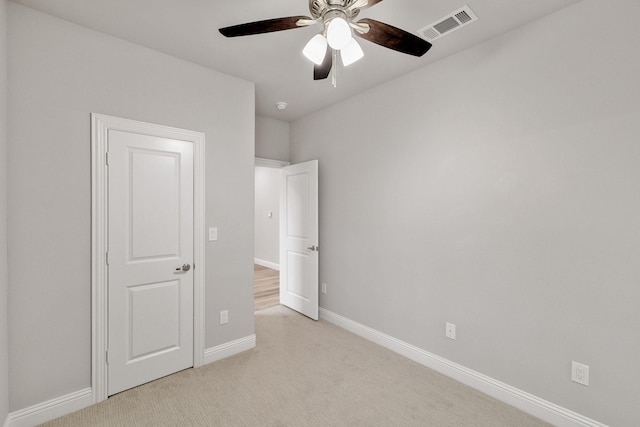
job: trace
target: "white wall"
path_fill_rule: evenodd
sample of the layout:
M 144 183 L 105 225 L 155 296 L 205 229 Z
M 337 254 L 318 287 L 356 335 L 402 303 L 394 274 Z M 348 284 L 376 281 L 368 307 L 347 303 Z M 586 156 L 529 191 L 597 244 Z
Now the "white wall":
M 8 343 L 7 339 L 8 327 L 7 301 L 8 291 L 7 258 L 7 128 L 6 124 L 7 116 L 6 102 L 7 82 L 6 72 L 7 46 L 7 0 L 0 0 L 0 425 L 7 418 L 9 398 L 8 393 Z
M 291 124 L 291 162 L 320 159 L 320 238 L 322 245 L 320 279 L 328 285 L 328 294 L 320 296 L 322 307 L 596 420 L 615 426 L 636 426 L 640 417 L 640 370 L 634 368 L 640 355 L 640 285 L 640 143 L 640 56 L 638 52 L 640 3 L 635 0 L 584 0 L 571 7 Z M 569 381 L 571 360 L 591 365 L 591 387 L 585 387 Z M 457 323 L 457 341 L 444 338 L 444 322 Z
M 289 145 L 290 139 L 289 134 L 291 125 L 287 122 L 257 115 L 255 124 L 256 130 L 256 139 L 255 152 L 256 157 L 275 160 L 289 161 Z
M 255 166 L 255 258 L 261 261 L 265 261 L 270 264 L 279 265 L 279 185 L 280 169 L 276 168 L 260 166 Z M 272 212 L 271 218 L 267 213 Z
M 10 2 L 9 7 L 9 155 L 9 245 L 11 252 L 9 263 L 9 309 L 10 410 L 14 411 L 90 386 L 90 113 L 94 112 L 206 132 L 206 225 L 219 228 L 219 241 L 206 243 L 206 346 L 211 347 L 253 334 L 253 210 L 255 110 L 254 85 L 57 19 Z M 229 309 L 230 324 L 218 326 L 218 311 Z

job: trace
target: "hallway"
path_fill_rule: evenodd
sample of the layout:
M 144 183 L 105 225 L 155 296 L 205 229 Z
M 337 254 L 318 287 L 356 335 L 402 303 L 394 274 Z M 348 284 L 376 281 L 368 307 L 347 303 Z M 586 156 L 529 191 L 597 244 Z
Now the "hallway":
M 255 298 L 254 307 L 255 311 L 274 306 L 279 304 L 279 271 L 266 267 L 254 264 L 254 294 Z

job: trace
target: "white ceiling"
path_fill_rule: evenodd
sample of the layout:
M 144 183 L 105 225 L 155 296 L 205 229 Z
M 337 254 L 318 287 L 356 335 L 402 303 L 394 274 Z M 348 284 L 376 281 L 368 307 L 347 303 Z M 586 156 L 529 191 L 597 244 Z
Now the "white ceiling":
M 338 68 L 337 88 L 332 87 L 330 79 L 315 82 L 312 77 L 313 65 L 302 55 L 301 50 L 312 36 L 320 31 L 320 25 L 274 33 L 226 39 L 218 32 L 218 28 L 252 21 L 298 15 L 309 15 L 308 0 L 11 0 L 58 17 L 185 60 L 254 82 L 256 86 L 256 113 L 286 121 L 294 120 L 421 67 L 570 5 L 579 0 L 465 0 L 454 1 L 432 0 L 386 0 L 360 13 L 359 18 L 370 17 L 413 33 L 467 4 L 479 18 L 479 20 L 434 42 L 434 46 L 421 58 L 405 55 L 362 40 L 360 44 L 366 54 L 363 59 L 347 68 Z M 290 105 L 284 112 L 275 108 L 276 101 L 285 101 Z

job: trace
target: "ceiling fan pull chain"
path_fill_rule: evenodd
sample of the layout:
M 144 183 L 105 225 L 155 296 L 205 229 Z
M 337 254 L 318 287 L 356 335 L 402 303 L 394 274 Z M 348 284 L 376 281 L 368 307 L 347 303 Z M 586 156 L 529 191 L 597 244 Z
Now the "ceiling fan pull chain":
M 337 70 L 338 66 L 337 61 L 337 52 L 334 48 L 332 51 L 332 57 L 333 55 L 332 62 L 333 65 L 332 70 L 332 84 L 335 89 L 337 86 Z

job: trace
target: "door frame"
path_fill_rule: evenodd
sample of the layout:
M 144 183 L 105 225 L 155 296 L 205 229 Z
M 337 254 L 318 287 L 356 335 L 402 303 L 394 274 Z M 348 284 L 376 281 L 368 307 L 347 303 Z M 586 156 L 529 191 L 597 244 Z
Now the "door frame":
M 92 113 L 91 118 L 92 193 L 91 252 L 91 323 L 91 346 L 92 350 L 91 383 L 93 402 L 97 403 L 107 399 L 108 395 L 107 384 L 108 379 L 107 364 L 108 314 L 108 285 L 107 262 L 108 225 L 108 202 L 107 147 L 109 130 L 117 130 L 191 142 L 194 147 L 194 264 L 193 276 L 194 282 L 193 366 L 198 367 L 204 365 L 205 339 L 205 261 L 205 133 Z
M 290 165 L 290 162 L 286 161 L 276 160 L 264 158 L 255 157 L 255 165 L 253 166 L 258 166 L 265 167 L 281 169 L 282 168 Z

